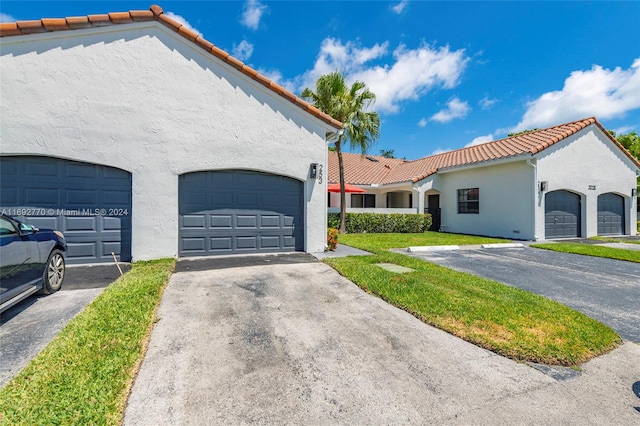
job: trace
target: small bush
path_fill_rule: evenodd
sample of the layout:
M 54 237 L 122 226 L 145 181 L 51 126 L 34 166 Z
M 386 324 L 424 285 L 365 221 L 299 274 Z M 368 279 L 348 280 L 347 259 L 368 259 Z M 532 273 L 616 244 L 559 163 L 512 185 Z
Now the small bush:
M 338 229 L 334 228 L 328 228 L 327 244 L 328 248 L 326 248 L 330 251 L 335 251 L 338 245 L 338 237 L 339 233 Z
M 393 214 L 371 213 L 346 213 L 346 219 L 345 224 L 347 233 L 419 233 L 427 231 L 433 222 L 430 214 Z M 333 228 L 339 228 L 340 222 L 339 213 L 328 213 L 328 227 Z

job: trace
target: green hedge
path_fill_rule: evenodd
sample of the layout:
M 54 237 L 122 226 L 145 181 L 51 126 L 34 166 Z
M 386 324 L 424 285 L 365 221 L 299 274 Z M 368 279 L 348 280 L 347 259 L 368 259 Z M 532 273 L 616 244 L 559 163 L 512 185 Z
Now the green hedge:
M 419 233 L 427 231 L 433 222 L 430 214 L 391 214 L 369 213 L 346 213 L 346 229 L 347 233 Z M 340 224 L 340 217 L 339 213 L 328 213 L 328 228 L 339 228 Z

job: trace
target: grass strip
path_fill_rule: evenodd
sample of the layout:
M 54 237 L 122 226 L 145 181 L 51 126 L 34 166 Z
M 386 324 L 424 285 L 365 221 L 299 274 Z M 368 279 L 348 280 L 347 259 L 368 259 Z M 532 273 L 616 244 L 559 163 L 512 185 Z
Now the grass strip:
M 175 265 L 175 259 L 166 259 L 155 261 L 134 263 L 130 271 L 107 288 L 63 329 L 59 335 L 17 376 L 0 391 L 0 424 L 23 425 L 68 425 L 72 424 L 93 425 L 118 425 L 121 420 L 130 387 L 143 356 L 162 294 Z
M 378 296 L 389 303 L 410 313 L 423 321 L 479 346 L 515 360 L 528 361 L 553 365 L 574 366 L 613 349 L 621 343 L 621 339 L 611 328 L 564 305 L 532 293 L 469 274 L 452 270 L 426 261 L 387 251 L 380 247 L 397 246 L 398 241 L 382 242 L 380 235 L 361 236 L 341 235 L 341 242 L 374 253 L 374 256 L 352 256 L 344 258 L 329 258 L 324 261 L 366 291 Z M 381 269 L 375 263 L 392 263 L 416 270 L 410 273 L 398 274 Z M 366 243 L 369 237 L 372 242 L 371 246 Z
M 625 261 L 640 263 L 640 251 L 617 248 L 613 248 L 604 246 L 579 243 L 543 243 L 539 244 L 532 244 L 530 247 L 560 252 L 599 257 Z
M 614 243 L 635 244 L 640 244 L 640 240 L 634 239 L 627 239 L 624 237 L 613 238 L 607 237 L 597 236 L 593 236 L 595 237 L 590 237 L 590 239 L 600 241 L 610 242 Z
M 410 233 L 406 234 L 400 233 L 370 234 L 345 234 L 339 235 L 338 242 L 344 244 L 368 251 L 374 250 L 388 250 L 394 248 L 404 248 L 412 246 L 456 245 L 470 245 L 511 242 L 511 240 L 493 238 L 467 235 L 435 232 L 426 232 L 422 233 Z

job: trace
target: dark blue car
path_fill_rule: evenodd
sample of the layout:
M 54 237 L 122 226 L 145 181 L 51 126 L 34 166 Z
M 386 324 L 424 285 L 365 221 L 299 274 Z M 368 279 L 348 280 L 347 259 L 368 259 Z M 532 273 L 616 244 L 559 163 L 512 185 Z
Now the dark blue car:
M 67 249 L 67 245 L 63 234 L 58 231 L 42 229 L 21 222 L 4 214 L 0 214 L 0 313 L 32 294 L 50 294 L 60 290 L 65 274 L 65 260 L 64 255 Z

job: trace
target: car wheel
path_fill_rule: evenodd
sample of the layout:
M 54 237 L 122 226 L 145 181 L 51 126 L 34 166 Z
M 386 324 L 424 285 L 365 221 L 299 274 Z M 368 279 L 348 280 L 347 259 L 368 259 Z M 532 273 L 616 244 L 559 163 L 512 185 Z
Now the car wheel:
M 53 250 L 49 256 L 43 276 L 43 286 L 39 293 L 47 295 L 54 293 L 60 289 L 64 278 L 65 270 L 65 261 L 61 251 L 57 250 Z

